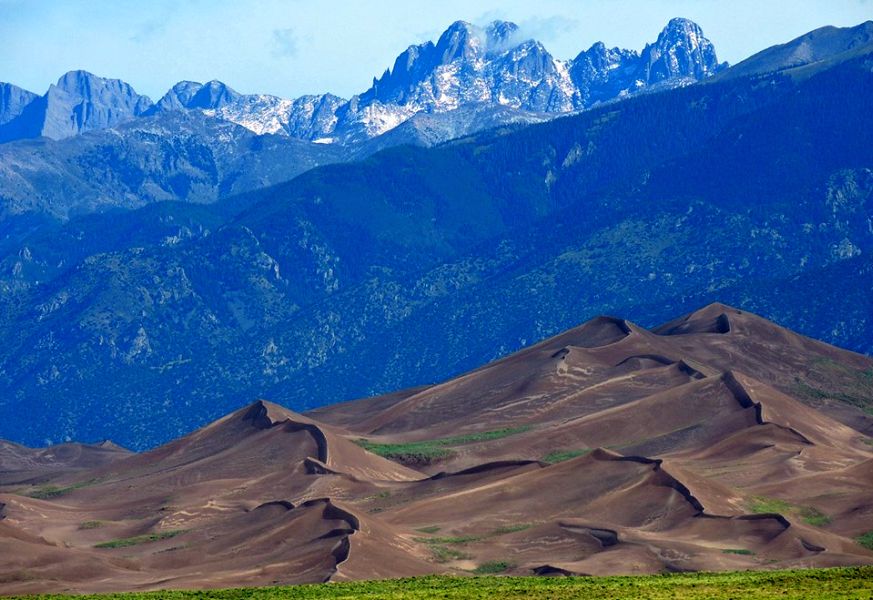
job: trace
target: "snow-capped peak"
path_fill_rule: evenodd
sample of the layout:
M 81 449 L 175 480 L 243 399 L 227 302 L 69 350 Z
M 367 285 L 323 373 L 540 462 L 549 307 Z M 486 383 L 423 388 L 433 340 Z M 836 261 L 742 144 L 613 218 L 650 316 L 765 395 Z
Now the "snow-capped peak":
M 568 62 L 554 58 L 541 43 L 526 36 L 516 23 L 496 20 L 482 27 L 465 21 L 454 21 L 437 39 L 408 47 L 369 89 L 347 101 L 330 95 L 308 96 L 292 100 L 265 95 L 242 96 L 218 80 L 204 84 L 180 82 L 151 110 L 198 109 L 243 126 L 259 134 L 283 134 L 309 140 L 352 141 L 370 138 L 387 132 L 418 113 L 443 113 L 467 106 L 489 105 L 510 107 L 527 113 L 558 114 L 586 108 L 596 103 L 622 97 L 654 84 L 699 80 L 720 69 L 713 46 L 693 21 L 679 18 L 671 20 L 655 40 L 640 52 L 608 47 L 600 41 Z

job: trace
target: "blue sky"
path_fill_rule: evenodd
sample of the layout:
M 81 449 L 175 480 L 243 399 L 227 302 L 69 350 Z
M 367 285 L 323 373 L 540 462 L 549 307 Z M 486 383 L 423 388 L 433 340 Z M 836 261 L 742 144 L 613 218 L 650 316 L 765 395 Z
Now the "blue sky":
M 0 0 L 0 81 L 10 81 L 40 94 L 65 71 L 79 68 L 130 82 L 138 91 L 158 99 L 175 81 L 220 79 L 243 93 L 270 93 L 291 98 L 306 93 L 332 92 L 346 97 L 364 90 L 408 45 L 436 38 L 451 22 L 461 19 L 481 24 L 497 18 L 515 21 L 559 58 L 570 58 L 600 39 L 608 45 L 636 49 L 653 40 L 669 18 L 680 15 L 697 21 L 715 45 L 720 59 L 734 63 L 767 46 L 783 42 L 824 24 L 848 26 L 873 18 L 873 0 L 730 0 L 572 0 L 446 0 L 436 1 L 385 0 Z

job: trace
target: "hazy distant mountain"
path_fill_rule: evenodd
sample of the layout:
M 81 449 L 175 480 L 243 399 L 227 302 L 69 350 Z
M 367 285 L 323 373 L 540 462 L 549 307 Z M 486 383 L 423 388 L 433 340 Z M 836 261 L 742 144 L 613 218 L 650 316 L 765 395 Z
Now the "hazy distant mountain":
M 137 94 L 129 84 L 116 79 L 107 79 L 82 71 L 71 71 L 60 78 L 56 85 L 52 85 L 44 96 L 35 98 L 22 108 L 18 116 L 0 126 L 0 141 L 29 138 L 47 137 L 55 140 L 69 137 L 92 130 L 109 128 L 143 114 L 153 104 L 148 97 Z
M 111 129 L 91 132 L 60 141 L 44 140 L 24 140 L 0 145 L 0 219 L 25 213 L 41 213 L 63 219 L 78 213 L 117 208 L 132 209 L 154 202 L 172 200 L 209 204 L 223 197 L 285 181 L 313 167 L 346 159 L 348 154 L 342 147 L 316 144 L 285 136 L 258 136 L 249 130 L 228 121 L 208 117 L 200 111 L 171 111 L 150 117 L 128 121 Z
M 846 53 L 857 52 L 867 52 L 873 49 L 873 21 L 868 21 L 853 27 L 838 28 L 831 26 L 819 28 L 786 43 L 768 48 L 742 61 L 720 75 L 720 79 L 776 72 L 833 59 Z
M 175 110 L 179 110 L 192 107 L 192 101 L 194 97 L 203 86 L 200 82 L 182 81 L 173 86 L 162 98 L 144 113 L 147 115 Z
M 530 114 L 564 114 L 657 85 L 676 85 L 705 79 L 721 69 L 712 45 L 697 25 L 686 19 L 672 19 L 656 40 L 641 51 L 607 49 L 601 42 L 572 60 L 555 59 L 538 40 L 528 39 L 514 22 L 495 21 L 483 28 L 463 21 L 454 22 L 436 41 L 410 46 L 380 78 L 374 78 L 372 87 L 349 100 L 328 94 L 306 96 L 293 100 L 266 95 L 241 95 L 223 82 L 179 82 L 154 105 L 122 81 L 100 78 L 80 70 L 66 75 L 41 98 L 21 98 L 0 111 L 0 141 L 45 136 L 56 140 L 90 130 L 111 127 L 138 115 L 152 115 L 175 110 L 205 110 L 211 116 L 235 122 L 259 134 L 271 133 L 324 143 L 362 142 L 388 132 L 414 115 L 443 113 L 467 106 L 501 106 Z M 3 127 L 2 114 L 16 114 L 15 122 Z M 511 113 L 496 111 L 492 115 Z
M 0 83 L 0 126 L 1 126 L 18 117 L 29 104 L 38 98 L 37 95 L 24 89 L 9 83 Z
M 203 84 L 197 82 L 183 81 L 176 84 L 152 107 L 145 113 L 148 115 L 183 109 L 199 109 L 204 110 L 221 108 L 238 100 L 243 96 L 222 82 L 214 80 Z
M 329 94 L 305 96 L 292 100 L 267 95 L 241 94 L 220 81 L 177 83 L 155 104 L 122 81 L 102 78 L 80 70 L 67 74 L 41 98 L 12 85 L 3 85 L 0 115 L 0 141 L 45 137 L 63 141 L 0 146 L 4 160 L 0 168 L 0 216 L 36 210 L 64 219 L 74 212 L 121 207 L 130 208 L 161 199 L 210 202 L 225 195 L 287 180 L 311 166 L 366 156 L 380 149 L 403 144 L 430 146 L 489 128 L 537 123 L 646 89 L 684 84 L 708 77 L 720 68 L 713 48 L 696 24 L 684 19 L 672 19 L 658 37 L 640 53 L 596 46 L 569 62 L 553 58 L 539 42 L 525 38 L 515 24 L 498 20 L 483 28 L 458 20 L 436 41 L 409 47 L 369 90 L 348 100 Z M 233 123 L 258 135 L 270 134 L 295 140 L 285 157 L 272 150 L 283 144 L 276 140 L 255 142 L 221 124 Z M 243 155 L 247 157 L 245 173 L 231 166 Z M 192 116 L 178 119 L 179 132 L 171 127 L 175 112 Z M 91 131 L 91 137 L 81 141 L 76 134 Z M 207 139 L 221 130 L 225 138 Z
M 268 95 L 246 95 L 207 114 L 236 123 L 258 134 L 278 134 L 311 141 L 328 142 L 334 141 L 330 136 L 336 127 L 337 121 L 336 110 L 347 101 L 331 94 L 301 96 L 294 100 L 290 100 Z

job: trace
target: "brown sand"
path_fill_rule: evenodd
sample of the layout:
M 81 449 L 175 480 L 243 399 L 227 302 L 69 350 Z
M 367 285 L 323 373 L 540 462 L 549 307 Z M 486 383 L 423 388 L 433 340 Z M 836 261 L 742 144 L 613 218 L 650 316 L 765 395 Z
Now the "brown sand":
M 445 572 L 464 573 L 488 561 L 505 561 L 513 574 L 606 574 L 873 564 L 873 554 L 852 540 L 873 527 L 873 448 L 867 442 L 868 416 L 840 399 L 852 396 L 873 368 L 873 360 L 801 337 L 758 317 L 721 305 L 712 305 L 650 331 L 615 318 L 600 318 L 448 382 L 328 407 L 303 415 L 260 401 L 153 451 L 132 455 L 112 445 L 67 445 L 38 450 L 2 443 L 0 453 L 0 593 L 201 588 L 392 577 Z M 428 463 L 403 465 L 367 452 L 354 441 L 360 438 L 389 444 L 428 440 L 524 427 L 505 437 L 450 444 L 450 456 Z M 103 541 L 176 532 L 174 536 L 122 547 L 97 548 Z M 69 491 L 46 499 L 28 497 L 47 483 Z M 545 459 L 569 450 L 581 455 L 550 465 Z

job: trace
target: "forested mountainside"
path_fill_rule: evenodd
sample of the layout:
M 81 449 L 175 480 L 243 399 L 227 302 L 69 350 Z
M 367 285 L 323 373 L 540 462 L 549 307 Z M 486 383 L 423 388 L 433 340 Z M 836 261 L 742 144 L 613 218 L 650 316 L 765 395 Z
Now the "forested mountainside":
M 844 90 L 873 90 L 870 55 L 858 54 L 820 69 L 730 79 L 644 95 L 531 127 L 490 130 L 432 148 L 394 147 L 358 162 L 316 168 L 287 183 L 205 205 L 160 203 L 142 209 L 36 225 L 24 222 L 3 241 L 0 371 L 4 405 L 13 417 L 0 424 L 0 436 L 37 444 L 45 439 L 110 437 L 137 449 L 160 442 L 253 397 L 266 397 L 301 408 L 442 379 L 601 313 L 621 312 L 649 325 L 691 303 L 722 299 L 772 312 L 803 333 L 860 351 L 869 351 L 871 320 L 834 315 L 861 315 L 869 304 L 854 302 L 869 277 L 872 118 L 864 94 Z M 803 292 L 818 281 L 834 282 L 813 302 Z

